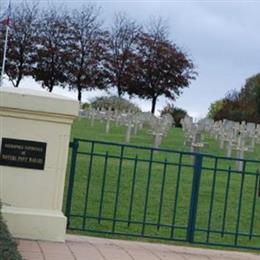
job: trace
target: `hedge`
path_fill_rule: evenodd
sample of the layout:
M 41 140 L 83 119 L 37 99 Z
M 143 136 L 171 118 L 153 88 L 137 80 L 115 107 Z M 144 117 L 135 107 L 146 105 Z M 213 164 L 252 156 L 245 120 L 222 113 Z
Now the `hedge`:
M 20 254 L 17 249 L 17 246 L 16 242 L 12 239 L 11 235 L 2 217 L 1 212 L 1 201 L 0 203 L 0 259 L 7 260 L 22 260 L 22 258 Z
M 113 110 L 123 111 L 123 110 L 127 111 L 136 112 L 141 112 L 141 110 L 137 105 L 126 99 L 119 97 L 115 96 L 111 96 L 107 97 L 105 96 L 101 96 L 103 97 L 98 97 L 94 99 L 91 103 L 91 107 L 96 108 L 94 109 L 101 108 L 107 109 L 111 108 Z

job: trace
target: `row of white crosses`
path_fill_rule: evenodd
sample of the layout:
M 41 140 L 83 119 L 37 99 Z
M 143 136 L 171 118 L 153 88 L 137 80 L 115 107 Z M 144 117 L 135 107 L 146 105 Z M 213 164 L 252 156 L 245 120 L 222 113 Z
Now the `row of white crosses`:
M 208 144 L 203 141 L 203 135 L 202 137 L 203 129 L 203 125 L 196 123 L 193 122 L 193 118 L 189 116 L 185 116 L 181 121 L 180 123 L 181 123 L 183 131 L 184 131 L 185 141 L 184 145 L 190 147 L 190 151 L 193 152 L 199 152 L 200 150 L 200 148 L 207 147 L 208 147 Z
M 119 113 L 116 109 L 114 112 L 111 108 L 106 109 L 104 108 L 99 108 L 95 109 L 88 109 L 85 114 L 85 117 L 90 119 L 91 121 L 91 125 L 93 128 L 95 120 L 98 120 L 106 123 L 105 126 L 105 132 L 108 134 L 110 132 L 111 122 L 114 121 L 117 127 L 119 124 L 127 126 L 126 135 L 126 143 L 130 142 L 131 131 L 132 127 L 136 125 L 135 129 L 135 133 L 136 135 L 138 129 L 138 125 L 136 124 L 140 123 L 135 119 L 134 121 L 135 116 L 133 115 L 135 114 L 130 111 L 123 111 Z M 135 125 L 132 124 L 135 123 Z
M 254 152 L 255 144 L 260 142 L 260 125 L 256 125 L 255 123 L 249 123 L 243 122 L 241 123 L 228 120 L 218 121 L 214 122 L 213 120 L 207 119 L 201 120 L 201 124 L 205 126 L 204 130 L 210 133 L 212 137 L 219 141 L 220 147 L 222 149 L 226 149 L 226 156 L 231 158 L 233 150 L 236 154 L 236 158 L 244 159 L 244 152 Z M 238 161 L 237 164 L 240 171 L 242 170 L 243 165 L 243 161 Z
M 128 143 L 130 142 L 132 133 L 136 136 L 139 128 L 140 130 L 143 126 L 143 122 L 138 118 L 138 114 L 135 114 L 130 112 L 127 113 L 123 111 L 122 113 L 118 114 L 117 119 L 117 123 L 126 126 L 126 129 L 125 142 Z
M 166 115 L 162 117 L 159 117 L 159 118 L 148 112 L 143 112 L 145 113 L 130 114 L 126 114 L 123 118 L 122 116 L 121 121 L 125 122 L 123 124 L 127 126 L 126 137 L 126 142 L 129 144 L 132 131 L 136 136 L 138 129 L 142 129 L 144 124 L 149 124 L 151 129 L 151 130 L 148 132 L 154 136 L 154 144 L 153 146 L 158 149 L 160 145 L 162 140 L 162 137 L 166 135 L 168 130 L 173 124 L 173 120 L 171 116 L 170 115 Z
M 146 123 L 150 124 L 151 129 L 151 133 L 154 137 L 154 147 L 158 148 L 161 144 L 162 136 L 166 135 L 167 131 L 173 124 L 173 118 L 169 115 L 165 115 L 159 118 L 150 113 L 146 112 L 134 113 L 130 111 L 122 111 L 120 112 L 116 110 L 114 111 L 110 108 L 106 109 L 102 108 L 96 109 L 89 109 L 85 112 L 81 111 L 80 116 L 91 119 L 91 126 L 95 126 L 94 125 L 95 120 L 101 120 L 102 122 L 106 122 L 105 130 L 106 134 L 110 132 L 111 121 L 115 122 L 116 126 L 121 125 L 125 125 L 126 129 L 125 142 L 129 144 L 132 134 L 136 135 L 139 129 L 143 128 L 143 124 Z
M 163 137 L 166 136 L 170 128 L 174 126 L 174 121 L 171 115 L 170 114 L 166 114 L 161 117 L 151 117 L 151 119 L 149 121 L 151 129 L 150 133 L 153 135 L 154 139 L 154 146 L 155 148 L 159 148 L 161 144 L 162 140 Z

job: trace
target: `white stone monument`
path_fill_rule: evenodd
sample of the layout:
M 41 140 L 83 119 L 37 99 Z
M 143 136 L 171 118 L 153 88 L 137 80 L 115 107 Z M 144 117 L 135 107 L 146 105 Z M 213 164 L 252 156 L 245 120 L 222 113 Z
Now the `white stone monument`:
M 3 205 L 2 210 L 3 217 L 6 221 L 10 231 L 14 237 L 45 240 L 60 241 L 64 241 L 65 237 L 66 223 L 66 218 L 62 212 L 63 195 L 68 152 L 70 136 L 71 125 L 74 119 L 78 115 L 79 109 L 79 103 L 68 98 L 43 91 L 37 91 L 29 89 L 0 88 L 0 186 L 0 199 Z

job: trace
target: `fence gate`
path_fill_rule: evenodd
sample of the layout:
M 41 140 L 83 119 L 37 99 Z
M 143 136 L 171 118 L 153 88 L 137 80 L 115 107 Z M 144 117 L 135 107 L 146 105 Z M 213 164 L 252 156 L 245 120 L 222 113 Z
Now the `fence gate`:
M 184 241 L 192 243 L 256 249 L 260 249 L 260 212 L 259 171 L 260 161 L 245 160 L 170 150 L 90 140 L 75 139 L 71 144 L 72 149 L 70 165 L 70 172 L 67 184 L 67 198 L 65 212 L 68 219 L 68 229 L 81 231 L 158 239 Z

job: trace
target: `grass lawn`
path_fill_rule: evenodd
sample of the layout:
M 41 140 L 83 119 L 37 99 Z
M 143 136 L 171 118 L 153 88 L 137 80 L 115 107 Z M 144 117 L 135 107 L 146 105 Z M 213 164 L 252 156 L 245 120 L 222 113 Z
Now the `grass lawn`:
M 110 233 L 121 234 L 127 234 L 129 238 L 132 236 L 181 241 L 186 241 L 194 170 L 193 163 L 194 158 L 189 154 L 165 151 L 157 151 L 151 153 L 150 149 L 136 148 L 129 146 L 124 147 L 110 144 L 96 143 L 93 147 L 91 142 L 80 142 L 77 158 L 76 171 L 73 191 L 70 224 L 69 228 L 79 233 L 99 232 L 106 236 Z M 243 174 L 236 170 L 235 162 L 227 159 L 205 156 L 203 159 L 198 202 L 194 241 L 198 243 L 221 244 L 260 248 L 260 197 L 258 197 L 258 183 L 260 179 L 256 173 L 260 164 L 252 162 L 246 162 Z M 105 135 L 105 123 L 96 122 L 92 128 L 89 121 L 81 119 L 75 122 L 72 129 L 72 139 L 77 138 L 120 143 L 124 143 L 125 133 L 125 127 L 112 124 L 110 133 Z M 167 137 L 163 138 L 161 148 L 171 149 L 181 151 L 188 151 L 188 148 L 184 147 L 184 137 L 181 129 L 171 129 Z M 131 145 L 151 147 L 153 140 L 147 128 L 142 128 L 131 140 Z M 205 141 L 209 143 L 209 147 L 201 152 L 225 157 L 225 151 L 221 150 L 215 140 L 206 137 Z M 246 154 L 247 159 L 260 159 L 260 150 L 258 146 L 255 152 Z M 66 187 L 68 186 L 68 179 L 70 164 L 69 160 Z

